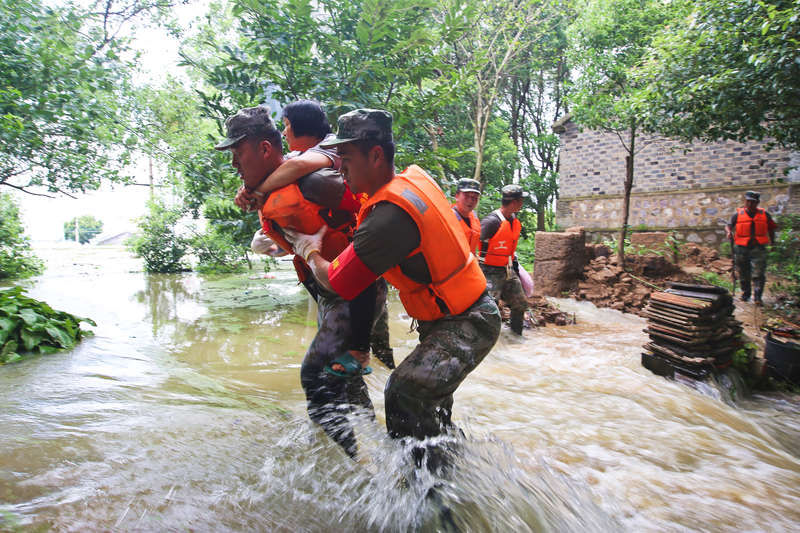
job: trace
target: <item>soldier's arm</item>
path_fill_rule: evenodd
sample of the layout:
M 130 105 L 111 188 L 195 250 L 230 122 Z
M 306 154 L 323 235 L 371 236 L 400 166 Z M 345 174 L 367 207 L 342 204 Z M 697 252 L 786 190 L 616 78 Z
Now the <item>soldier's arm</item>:
M 737 220 L 737 213 L 734 213 L 734 214 L 727 225 L 725 226 L 726 234 L 727 239 L 731 239 L 734 233 Z
M 496 233 L 499 229 L 502 221 L 493 212 L 481 220 L 480 249 L 480 257 L 484 257 L 488 248 L 488 242 Z

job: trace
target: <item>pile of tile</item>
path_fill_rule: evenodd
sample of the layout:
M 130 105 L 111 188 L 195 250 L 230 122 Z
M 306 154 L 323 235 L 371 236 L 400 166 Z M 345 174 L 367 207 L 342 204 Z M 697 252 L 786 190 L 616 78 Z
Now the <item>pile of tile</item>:
M 649 303 L 643 314 L 649 320 L 645 331 L 651 339 L 644 347 L 646 351 L 642 353 L 642 365 L 658 375 L 673 377 L 676 372 L 698 379 L 704 379 L 717 370 L 730 366 L 733 353 L 743 345 L 740 335 L 742 330 L 741 325 L 733 316 L 734 307 L 732 298 L 726 289 L 714 286 L 672 283 L 667 291 L 651 293 Z

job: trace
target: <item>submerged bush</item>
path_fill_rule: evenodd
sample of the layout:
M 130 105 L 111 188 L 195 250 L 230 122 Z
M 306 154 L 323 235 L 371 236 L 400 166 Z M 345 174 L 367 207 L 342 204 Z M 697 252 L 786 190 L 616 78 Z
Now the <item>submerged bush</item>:
M 139 220 L 138 225 L 140 233 L 128 241 L 128 248 L 138 257 L 143 258 L 145 271 L 152 273 L 169 273 L 180 272 L 186 269 L 183 259 L 189 246 L 188 239 L 178 234 L 176 226 L 182 215 L 180 209 L 168 207 L 158 201 L 152 201 L 149 205 L 149 213 Z
M 48 354 L 74 347 L 83 336 L 92 333 L 79 328 L 80 321 L 96 326 L 95 322 L 90 319 L 78 317 L 66 312 L 54 310 L 47 304 L 26 296 L 21 286 L 0 290 L 0 365 L 20 360 L 26 353 Z

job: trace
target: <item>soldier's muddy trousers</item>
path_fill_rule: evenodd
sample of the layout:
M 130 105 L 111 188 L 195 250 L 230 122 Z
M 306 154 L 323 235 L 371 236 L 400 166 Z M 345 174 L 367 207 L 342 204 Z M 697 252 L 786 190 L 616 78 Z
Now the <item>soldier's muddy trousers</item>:
M 355 434 L 347 418 L 353 406 L 364 408 L 374 419 L 374 411 L 363 377 L 341 378 L 327 373 L 322 369 L 346 350 L 351 330 L 349 303 L 338 296 L 321 289 L 317 297 L 318 311 L 317 315 L 318 331 L 307 351 L 301 367 L 301 383 L 306 394 L 308 414 L 311 420 L 320 425 L 329 436 L 344 448 L 350 457 L 355 457 L 357 450 Z M 377 288 L 376 305 L 376 316 L 385 305 L 387 291 L 385 284 L 379 284 Z
M 453 393 L 470 372 L 475 369 L 494 345 L 499 335 L 501 322 L 499 311 L 493 299 L 485 292 L 472 306 L 459 315 L 444 317 L 436 321 L 420 322 L 418 330 L 420 343 L 397 367 L 388 380 L 385 389 L 386 423 L 390 436 L 395 438 L 412 437 L 419 440 L 438 435 L 453 428 L 451 417 L 453 402 Z
M 751 293 L 751 278 L 754 298 L 757 302 L 761 301 L 764 288 L 767 256 L 766 248 L 764 245 L 756 244 L 751 246 L 735 246 L 735 256 L 736 262 L 739 272 L 739 277 L 743 294 L 743 298 L 748 299 Z
M 510 327 L 512 331 L 521 336 L 523 329 L 524 314 L 527 309 L 528 305 L 522 285 L 516 272 L 512 269 L 501 266 L 480 265 L 487 281 L 487 292 L 497 301 L 501 300 L 510 308 Z

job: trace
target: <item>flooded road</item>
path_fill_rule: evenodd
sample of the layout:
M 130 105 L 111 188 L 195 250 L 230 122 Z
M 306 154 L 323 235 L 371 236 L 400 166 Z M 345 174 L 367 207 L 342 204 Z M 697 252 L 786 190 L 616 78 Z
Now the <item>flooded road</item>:
M 0 367 L 0 530 L 116 531 L 436 531 L 787 531 L 800 529 L 800 411 L 797 397 L 755 397 L 728 403 L 685 385 L 654 376 L 639 364 L 643 319 L 567 300 L 557 301 L 563 310 L 576 313 L 578 325 L 527 330 L 522 343 L 504 331 L 496 347 L 456 392 L 454 420 L 467 434 L 452 476 L 445 480 L 422 479 L 410 471 L 400 445 L 385 438 L 382 390 L 390 371 L 375 360 L 367 381 L 379 420 L 356 421 L 362 458 L 355 464 L 307 421 L 299 374 L 301 359 L 315 332 L 315 310 L 289 269 L 216 278 L 194 275 L 147 276 L 123 250 L 84 247 L 39 252 L 48 262 L 48 272 L 29 283 L 29 295 L 55 307 L 97 321 L 96 333 L 73 350 Z M 415 337 L 395 297 L 390 307 L 390 329 L 398 361 L 414 347 Z M 438 499 L 425 498 L 432 483 L 437 486 Z

